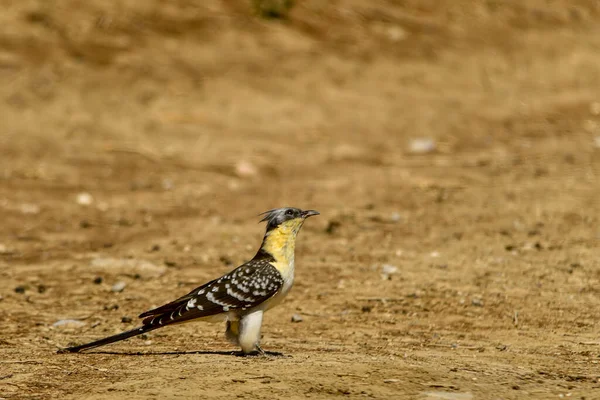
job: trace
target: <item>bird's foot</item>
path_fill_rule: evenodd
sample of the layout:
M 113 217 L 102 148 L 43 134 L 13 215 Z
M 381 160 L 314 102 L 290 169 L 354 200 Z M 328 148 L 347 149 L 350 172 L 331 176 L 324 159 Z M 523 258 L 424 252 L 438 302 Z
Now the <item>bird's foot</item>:
M 278 352 L 266 351 L 262 349 L 259 345 L 256 345 L 256 350 L 249 353 L 247 353 L 241 352 L 240 356 L 245 357 L 254 357 L 269 358 L 273 358 L 290 357 L 292 356 L 287 356 L 282 353 Z

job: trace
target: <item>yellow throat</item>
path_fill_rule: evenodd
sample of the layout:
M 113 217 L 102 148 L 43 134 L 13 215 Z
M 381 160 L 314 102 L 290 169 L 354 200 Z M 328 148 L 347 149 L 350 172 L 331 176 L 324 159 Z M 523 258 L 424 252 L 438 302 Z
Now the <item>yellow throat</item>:
M 286 221 L 266 233 L 261 248 L 262 250 L 272 255 L 275 260 L 274 266 L 284 275 L 288 273 L 290 268 L 293 270 L 294 260 L 295 244 L 297 235 L 304 222 L 304 218 L 294 218 L 294 219 Z

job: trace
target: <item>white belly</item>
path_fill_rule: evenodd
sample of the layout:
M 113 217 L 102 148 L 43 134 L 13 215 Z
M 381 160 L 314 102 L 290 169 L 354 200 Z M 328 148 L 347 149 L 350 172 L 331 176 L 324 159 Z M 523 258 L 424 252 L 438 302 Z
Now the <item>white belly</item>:
M 263 310 L 266 311 L 281 303 L 281 302 L 292 288 L 294 280 L 294 260 L 287 266 L 277 268 L 282 275 L 284 282 L 279 292 L 271 298 L 261 305 Z

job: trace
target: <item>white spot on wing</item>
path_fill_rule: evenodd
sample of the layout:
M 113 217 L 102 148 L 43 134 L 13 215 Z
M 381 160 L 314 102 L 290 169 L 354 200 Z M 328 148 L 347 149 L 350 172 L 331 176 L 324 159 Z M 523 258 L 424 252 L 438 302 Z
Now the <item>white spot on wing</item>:
M 245 301 L 246 299 L 246 297 L 234 291 L 230 288 L 227 289 L 227 294 L 232 297 L 236 299 L 241 301 Z
M 221 301 L 215 298 L 214 294 L 212 293 L 208 293 L 206 297 L 208 301 L 209 301 L 215 304 L 224 307 L 222 306 L 226 306 L 231 307 L 232 305 L 226 302 Z
M 186 306 L 186 309 L 194 308 L 197 301 L 197 299 L 195 298 L 191 298 L 188 302 Z

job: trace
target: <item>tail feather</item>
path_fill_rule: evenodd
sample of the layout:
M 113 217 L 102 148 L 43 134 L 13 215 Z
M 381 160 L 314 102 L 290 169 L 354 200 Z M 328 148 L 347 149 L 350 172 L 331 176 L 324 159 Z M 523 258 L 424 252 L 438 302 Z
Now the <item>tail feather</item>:
M 58 353 L 67 353 L 69 352 L 74 353 L 102 346 L 123 340 L 127 339 L 131 337 L 137 336 L 161 327 L 161 325 L 145 325 L 140 327 L 98 340 L 89 343 L 71 347 L 64 348 L 59 350 Z

